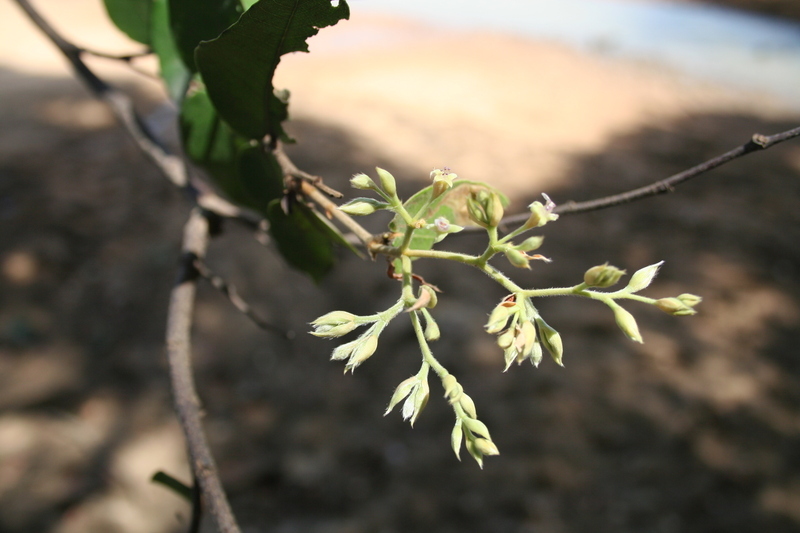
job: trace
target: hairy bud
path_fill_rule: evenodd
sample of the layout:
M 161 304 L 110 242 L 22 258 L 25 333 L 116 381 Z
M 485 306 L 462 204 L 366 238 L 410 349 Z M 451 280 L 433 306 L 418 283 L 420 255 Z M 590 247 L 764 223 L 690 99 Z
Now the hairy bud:
M 593 267 L 586 271 L 584 278 L 584 283 L 590 287 L 605 288 L 612 286 L 617 283 L 626 272 L 625 270 L 618 269 L 617 267 L 611 266 L 607 263 Z

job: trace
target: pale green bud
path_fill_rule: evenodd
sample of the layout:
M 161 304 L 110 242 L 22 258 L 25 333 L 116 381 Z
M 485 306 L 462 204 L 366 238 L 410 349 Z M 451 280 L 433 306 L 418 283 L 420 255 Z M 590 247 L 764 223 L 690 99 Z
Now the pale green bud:
M 477 438 L 474 442 L 474 447 L 483 455 L 499 455 L 499 451 L 495 444 L 491 441 L 483 438 Z
M 473 418 L 477 418 L 476 410 L 474 402 L 471 397 L 466 394 L 462 394 L 458 401 L 460 405 L 468 417 Z
M 484 437 L 487 439 L 491 439 L 488 429 L 485 424 L 478 420 L 473 418 L 465 418 L 467 419 L 462 419 L 463 425 L 473 433 Z
M 502 219 L 504 212 L 502 201 L 499 195 L 481 188 L 476 192 L 472 192 L 467 201 L 467 208 L 470 219 L 481 227 L 488 228 L 496 227 Z
M 416 420 L 427 404 L 429 398 L 430 388 L 427 379 L 421 381 L 413 395 L 414 399 L 414 413 L 410 420 L 410 424 L 412 428 Z
M 620 306 L 615 304 L 612 308 L 614 312 L 617 325 L 627 337 L 636 342 L 643 343 L 643 340 L 639 331 L 638 326 L 632 314 Z
M 518 348 L 513 344 L 504 349 L 504 372 L 506 372 L 510 367 L 512 363 L 516 360 L 520 353 Z
M 374 190 L 378 188 L 371 178 L 365 174 L 360 173 L 356 174 L 351 178 L 350 183 L 353 188 L 364 190 Z
M 702 302 L 702 297 L 693 294 L 683 293 L 676 298 L 689 307 L 694 307 Z
M 465 442 L 465 446 L 470 454 L 473 458 L 478 464 L 481 469 L 483 468 L 483 454 L 476 448 L 475 443 L 475 439 L 470 439 L 468 438 Z
M 342 360 L 350 358 L 354 349 L 361 343 L 362 339 L 358 337 L 358 339 L 349 342 L 336 347 L 333 351 L 331 356 L 331 360 Z
M 612 286 L 618 282 L 622 276 L 626 274 L 625 270 L 618 269 L 617 267 L 611 266 L 606 263 L 602 265 L 595 266 L 587 270 L 584 276 L 584 283 L 590 287 L 605 288 Z
M 388 196 L 396 196 L 397 192 L 395 179 L 392 174 L 382 168 L 376 167 L 377 173 L 380 179 L 383 190 Z
M 495 307 L 490 315 L 486 325 L 485 326 L 487 333 L 494 334 L 504 330 L 509 319 L 514 313 L 519 312 L 515 304 L 509 304 L 506 300 Z
M 513 331 L 510 329 L 504 332 L 498 336 L 497 343 L 499 347 L 505 350 L 512 345 L 515 336 Z
M 333 311 L 316 319 L 311 324 L 314 328 L 313 335 L 321 337 L 332 338 L 338 337 L 347 334 L 358 326 L 355 321 L 357 317 L 351 313 L 343 311 Z
M 693 315 L 697 313 L 695 310 L 685 304 L 678 298 L 663 298 L 656 301 L 654 305 L 661 310 L 668 314 L 675 316 L 682 316 Z
M 504 254 L 510 263 L 517 268 L 531 269 L 529 264 L 530 258 L 524 253 L 512 248 L 507 248 L 504 250 Z
M 522 342 L 522 348 L 521 352 L 522 358 L 519 362 L 531 356 L 536 343 L 537 335 L 535 327 L 530 321 L 526 321 L 521 325 L 519 337 Z
M 394 393 L 384 414 L 384 416 L 388 415 L 395 406 L 402 400 L 408 396 L 419 381 L 418 375 L 417 377 L 416 375 L 408 378 L 399 384 Z
M 463 439 L 463 432 L 461 419 L 457 419 L 455 423 L 454 427 L 451 433 L 451 446 L 458 460 L 460 461 L 460 451 Z
M 426 327 L 424 331 L 424 336 L 427 341 L 437 341 L 440 337 L 440 329 L 437 323 L 432 320 L 426 322 Z
M 543 244 L 544 236 L 530 236 L 520 244 L 514 247 L 517 250 L 521 252 L 526 252 L 533 251 L 537 249 Z
M 353 371 L 376 352 L 378 344 L 378 336 L 373 334 L 366 337 L 359 345 L 354 348 L 350 357 L 345 367 L 345 372 L 348 370 Z
M 562 358 L 563 356 L 563 345 L 561 337 L 559 333 L 545 322 L 541 317 L 536 317 L 536 323 L 539 330 L 541 343 L 550 354 L 553 359 L 558 365 L 563 366 Z
M 431 309 L 435 308 L 438 303 L 438 295 L 434 289 L 427 285 L 422 285 L 420 288 L 420 297 L 424 293 L 428 293 L 429 297 L 429 301 L 426 306 L 426 308 Z
M 658 273 L 659 270 L 664 261 L 661 261 L 657 263 L 643 268 L 634 273 L 625 289 L 626 292 L 631 293 L 639 292 L 649 286 Z
M 360 216 L 369 215 L 380 209 L 388 207 L 387 203 L 368 198 L 358 198 L 338 207 L 338 209 L 352 216 Z
M 461 394 L 463 390 L 457 381 L 457 379 L 452 374 L 448 374 L 441 380 L 445 393 L 445 397 L 452 402 L 456 400 Z

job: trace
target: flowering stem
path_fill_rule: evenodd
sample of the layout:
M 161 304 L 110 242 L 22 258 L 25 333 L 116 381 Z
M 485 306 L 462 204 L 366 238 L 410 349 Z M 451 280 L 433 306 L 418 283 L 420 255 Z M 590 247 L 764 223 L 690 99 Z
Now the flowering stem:
M 425 338 L 424 331 L 417 311 L 410 312 L 410 318 L 421 349 L 423 362 L 430 366 L 436 373 L 441 380 L 445 377 L 450 374 L 445 367 L 435 358 Z

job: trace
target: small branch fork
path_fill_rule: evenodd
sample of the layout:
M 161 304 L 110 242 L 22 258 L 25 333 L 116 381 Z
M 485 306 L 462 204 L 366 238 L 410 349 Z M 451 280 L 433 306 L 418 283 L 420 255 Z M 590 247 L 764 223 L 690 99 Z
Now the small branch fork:
M 65 56 L 79 77 L 96 97 L 106 102 L 129 134 L 140 148 L 172 184 L 188 193 L 198 206 L 192 212 L 184 230 L 183 257 L 180 276 L 172 292 L 169 306 L 166 340 L 172 387 L 176 412 L 186 438 L 192 468 L 200 496 L 193 498 L 193 518 L 190 531 L 197 531 L 201 501 L 207 508 L 221 533 L 240 533 L 239 529 L 222 486 L 216 466 L 203 430 L 200 405 L 191 369 L 191 344 L 190 339 L 197 280 L 203 271 L 202 263 L 210 237 L 210 221 L 219 217 L 235 219 L 263 233 L 263 222 L 261 218 L 232 204 L 212 191 L 206 183 L 190 175 L 185 160 L 168 152 L 136 113 L 132 101 L 127 95 L 104 82 L 81 59 L 84 54 L 99 55 L 74 45 L 62 37 L 27 0 L 16 0 L 17 4 Z M 229 286 L 223 288 L 238 308 L 248 307 Z M 251 311 L 244 313 L 252 319 L 255 315 Z

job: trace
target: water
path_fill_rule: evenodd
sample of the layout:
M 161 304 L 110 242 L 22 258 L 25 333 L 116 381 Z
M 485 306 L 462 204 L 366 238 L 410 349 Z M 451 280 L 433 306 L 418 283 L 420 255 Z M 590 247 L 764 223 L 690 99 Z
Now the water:
M 751 89 L 772 93 L 800 111 L 800 24 L 735 10 L 697 4 L 654 1 L 639 3 L 623 0 L 412 0 L 350 0 L 351 9 L 403 15 L 447 28 L 493 30 L 564 43 L 583 50 L 658 63 L 700 78 L 744 89 Z

